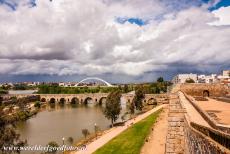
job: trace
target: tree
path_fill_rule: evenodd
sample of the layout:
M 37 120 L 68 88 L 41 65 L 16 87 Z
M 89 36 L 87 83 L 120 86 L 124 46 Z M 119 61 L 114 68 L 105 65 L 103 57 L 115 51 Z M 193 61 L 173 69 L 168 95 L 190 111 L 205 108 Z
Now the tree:
M 74 140 L 73 137 L 68 137 L 67 141 L 71 144 L 73 144 Z
M 15 146 L 19 145 L 23 147 L 24 146 L 26 145 L 26 141 L 23 141 L 19 139 L 20 135 L 16 132 L 13 124 L 10 123 L 8 123 L 12 121 L 8 119 L 7 118 L 4 114 L 2 110 L 2 108 L 0 108 L 0 139 L 0 147 L 1 153 L 10 153 L 15 152 L 20 153 L 20 151 L 4 151 L 3 147 Z
M 41 103 L 38 101 L 36 101 L 34 105 L 34 107 L 39 108 L 41 107 Z
M 0 96 L 0 106 L 1 106 L 3 101 L 3 97 Z
M 85 138 L 86 140 L 86 138 L 90 133 L 88 129 L 82 129 L 82 134 L 83 134 Z
M 164 81 L 163 77 L 159 77 L 157 80 L 157 82 L 164 82 Z
M 133 99 L 133 104 L 135 105 L 136 109 L 142 111 L 143 105 L 142 100 L 144 99 L 145 95 L 143 89 L 143 87 L 142 86 L 138 86 L 136 90 L 135 91 L 135 95 Z
M 185 83 L 195 83 L 195 81 L 193 79 L 189 78 L 187 79 L 186 79 Z
M 124 86 L 124 93 L 128 93 L 129 91 L 128 85 L 126 83 Z
M 135 106 L 134 101 L 132 101 L 129 106 L 130 113 L 131 115 L 135 113 Z
M 120 91 L 113 91 L 115 92 L 111 92 L 106 99 L 105 107 L 104 112 L 104 114 L 107 119 L 111 119 L 111 122 L 113 128 L 113 123 L 118 119 L 120 112 L 122 108 L 121 109 L 121 105 L 120 101 L 121 95 Z
M 23 97 L 25 98 L 19 98 L 17 103 L 21 111 L 24 111 L 26 108 L 26 106 L 28 102 L 27 98 Z

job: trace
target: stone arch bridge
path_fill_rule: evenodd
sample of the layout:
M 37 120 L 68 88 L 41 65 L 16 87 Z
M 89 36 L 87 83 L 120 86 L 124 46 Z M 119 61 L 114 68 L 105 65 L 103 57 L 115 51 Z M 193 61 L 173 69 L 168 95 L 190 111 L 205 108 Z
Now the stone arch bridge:
M 89 93 L 87 94 L 11 94 L 3 95 L 2 97 L 7 99 L 8 98 L 15 97 L 20 98 L 32 96 L 39 96 L 41 102 L 50 102 L 55 103 L 60 102 L 69 103 L 73 103 L 86 104 L 90 101 L 97 104 L 98 103 L 103 103 L 109 94 L 110 93 Z M 144 97 L 143 102 L 148 103 L 155 103 L 159 104 L 168 103 L 168 95 L 166 94 L 145 94 L 145 99 Z M 125 102 L 129 104 L 133 100 L 134 96 L 133 94 L 122 94 L 122 97 Z

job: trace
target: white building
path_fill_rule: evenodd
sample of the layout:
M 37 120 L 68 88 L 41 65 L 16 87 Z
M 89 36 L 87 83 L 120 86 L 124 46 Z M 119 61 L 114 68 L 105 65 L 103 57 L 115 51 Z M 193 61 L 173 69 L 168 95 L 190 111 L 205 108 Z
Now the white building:
M 64 88 L 65 84 L 64 82 L 63 82 L 59 82 L 59 86 L 63 86 Z
M 230 70 L 223 70 L 223 76 L 226 77 L 230 78 Z
M 217 79 L 217 74 L 213 74 L 209 75 L 198 75 L 198 83 L 215 83 L 219 82 L 218 77 Z
M 187 81 L 185 80 L 191 79 L 195 81 L 193 82 L 197 82 L 198 77 L 197 74 L 193 74 L 192 73 L 188 74 L 179 74 L 174 77 L 172 81 L 174 84 L 179 83 L 184 83 Z

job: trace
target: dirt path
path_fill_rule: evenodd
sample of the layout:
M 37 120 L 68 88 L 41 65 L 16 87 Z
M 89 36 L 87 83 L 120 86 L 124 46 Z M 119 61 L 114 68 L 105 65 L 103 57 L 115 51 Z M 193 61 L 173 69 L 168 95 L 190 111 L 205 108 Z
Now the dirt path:
M 146 141 L 143 147 L 142 146 L 141 154 L 164 154 L 165 152 L 165 146 L 167 133 L 168 125 L 168 106 L 166 106 L 163 111 L 160 115 L 160 116 L 157 121 L 153 127 L 154 128 L 149 137 L 149 141 L 147 143 Z
M 134 124 L 147 117 L 153 113 L 166 106 L 166 104 L 165 104 L 158 106 L 149 111 L 145 113 L 140 115 L 134 119 L 127 121 L 124 126 L 117 127 L 113 128 L 107 133 L 102 136 L 98 139 L 94 141 L 86 146 L 86 150 L 82 151 L 72 152 L 72 154 L 90 154 L 94 152 L 99 148 L 101 147 L 116 136 L 118 135 L 129 127 L 132 123 Z

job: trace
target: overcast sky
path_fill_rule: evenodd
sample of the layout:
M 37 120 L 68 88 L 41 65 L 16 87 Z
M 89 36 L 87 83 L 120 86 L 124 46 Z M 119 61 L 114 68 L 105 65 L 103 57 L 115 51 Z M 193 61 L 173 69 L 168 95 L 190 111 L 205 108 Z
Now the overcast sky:
M 131 82 L 152 81 L 159 76 L 163 76 L 167 79 L 178 73 L 220 73 L 222 69 L 230 69 L 230 0 L 51 0 L 0 0 L 0 82 L 9 81 L 77 81 L 87 76 L 97 76 L 111 82 Z

